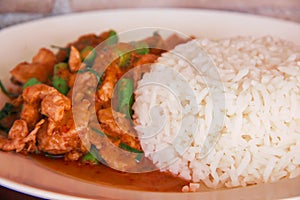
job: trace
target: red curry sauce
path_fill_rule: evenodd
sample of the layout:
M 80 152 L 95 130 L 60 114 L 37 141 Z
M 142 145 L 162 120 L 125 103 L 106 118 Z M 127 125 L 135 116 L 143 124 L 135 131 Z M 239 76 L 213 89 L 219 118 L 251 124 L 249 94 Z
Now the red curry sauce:
M 183 186 L 188 184 L 188 181 L 182 179 L 174 176 L 168 173 L 161 172 L 157 171 L 144 173 L 129 173 L 117 171 L 106 166 L 101 164 L 95 165 L 83 164 L 79 162 L 64 161 L 63 159 L 53 159 L 37 155 L 34 155 L 34 160 L 56 172 L 71 176 L 85 181 L 92 182 L 96 184 L 106 185 L 110 185 L 114 187 L 119 187 L 125 189 L 142 190 L 146 191 L 173 192 L 181 192 Z

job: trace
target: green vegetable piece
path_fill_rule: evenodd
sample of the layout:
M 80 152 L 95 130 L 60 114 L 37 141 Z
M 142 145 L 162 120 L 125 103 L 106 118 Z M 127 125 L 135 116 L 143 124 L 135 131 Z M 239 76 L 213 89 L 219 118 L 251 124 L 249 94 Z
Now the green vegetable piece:
M 134 84 L 132 79 L 127 78 L 123 78 L 119 80 L 117 84 L 117 88 L 118 106 L 118 112 L 120 112 L 126 115 L 126 118 L 130 119 L 133 112 L 132 109 L 133 100 L 133 96 Z
M 13 98 L 17 97 L 19 95 L 10 92 L 8 91 L 7 90 L 1 81 L 0 82 L 0 88 L 3 93 L 7 96 Z
M 38 84 L 41 84 L 41 82 L 35 78 L 30 78 L 23 86 L 22 88 L 24 89 L 31 86 Z
M 58 90 L 58 91 L 64 95 L 68 95 L 67 94 L 69 90 L 69 88 L 66 80 L 58 76 L 54 76 L 53 79 L 53 87 Z
M 83 163 L 84 162 L 88 162 L 96 165 L 99 164 L 98 159 L 97 161 L 97 157 L 96 157 L 90 152 L 86 153 L 82 158 Z
M 63 78 L 59 76 L 59 72 L 62 70 L 68 69 L 68 64 L 66 63 L 59 63 L 54 66 L 54 75 L 52 80 L 53 86 L 56 89 L 61 93 L 65 95 L 67 95 L 69 88 L 66 80 Z
M 101 136 L 105 136 L 105 134 L 101 131 L 98 129 L 94 127 L 91 127 L 92 130 Z
M 62 70 L 68 69 L 68 64 L 66 63 L 61 62 L 63 63 L 59 63 L 54 66 L 54 76 L 59 75 L 59 71 Z
M 91 46 L 86 46 L 80 53 L 81 59 L 84 60 L 90 53 L 91 52 L 95 49 Z
M 156 37 L 160 36 L 161 35 L 157 32 L 159 31 L 155 31 L 154 33 L 153 31 L 153 36 Z
M 143 153 L 143 152 L 126 144 L 124 143 L 120 143 L 120 148 L 122 148 L 124 150 L 134 153 Z
M 88 46 L 84 48 L 80 53 L 81 58 L 85 64 L 86 64 L 87 68 L 92 68 L 93 65 L 96 57 L 97 55 L 97 54 L 93 47 L 92 46 Z
M 12 115 L 17 113 L 19 108 L 17 107 L 13 107 L 15 106 L 10 103 L 5 103 L 5 104 L 1 110 L 0 111 L 0 120 L 1 120 Z M 4 131 L 4 132 L 8 133 L 10 128 L 0 123 L 0 130 Z
M 93 73 L 96 77 L 98 82 L 98 85 L 102 83 L 102 76 L 99 75 L 97 71 L 96 71 L 91 68 L 85 68 L 87 69 L 78 70 L 77 73 L 80 74 L 84 73 L 89 72 Z
M 53 48 L 61 50 L 68 50 L 71 48 L 67 47 L 62 47 L 55 45 L 50 45 L 51 48 Z
M 136 50 L 135 50 L 138 54 L 143 55 L 148 54 L 149 52 L 149 47 L 147 43 L 143 42 L 139 42 L 135 44 L 135 46 Z
M 12 104 L 8 103 L 6 103 L 2 109 L 0 111 L 0 120 L 4 119 L 5 117 L 9 116 L 13 113 L 14 107 Z
M 132 107 L 133 103 L 133 98 L 131 97 L 128 104 L 127 103 L 125 104 L 121 107 L 120 106 L 119 112 L 125 114 L 127 119 L 131 119 L 131 117 L 133 113 Z
M 92 156 L 96 158 L 96 160 L 102 163 L 103 164 L 107 165 L 107 163 L 100 154 L 99 150 L 97 148 L 95 145 L 91 145 L 90 151 L 89 151 L 92 155 Z
M 135 158 L 135 160 L 137 163 L 141 163 L 140 162 L 142 159 L 144 154 L 142 153 L 138 153 Z
M 64 155 L 62 154 L 56 154 L 58 155 L 54 154 L 44 153 L 44 156 L 52 159 L 59 159 L 64 157 Z
M 116 31 L 112 30 L 111 30 L 109 34 L 109 38 L 106 40 L 106 44 L 109 46 L 111 46 L 117 43 L 118 43 L 119 39 L 117 34 Z
M 117 52 L 119 56 L 119 61 L 118 65 L 121 67 L 125 67 L 129 65 L 131 56 L 130 53 L 131 52 L 125 52 L 125 53 L 119 50 Z

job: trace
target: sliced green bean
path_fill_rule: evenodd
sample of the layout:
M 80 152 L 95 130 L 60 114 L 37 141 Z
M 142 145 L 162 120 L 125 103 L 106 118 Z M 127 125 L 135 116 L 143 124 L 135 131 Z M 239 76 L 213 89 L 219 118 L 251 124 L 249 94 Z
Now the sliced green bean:
M 68 69 L 68 64 L 66 63 L 59 63 L 54 66 L 54 73 L 52 81 L 53 87 L 59 91 L 61 93 L 65 95 L 67 95 L 69 88 L 67 82 L 68 81 L 61 77 L 60 76 L 59 72 L 62 70 L 64 70 Z
M 42 84 L 41 83 L 38 79 L 34 78 L 30 78 L 22 87 L 24 89 L 31 86 L 38 84 Z
M 102 76 L 99 75 L 98 72 L 91 68 L 85 68 L 87 69 L 82 69 L 77 71 L 78 74 L 82 74 L 88 72 L 92 73 L 96 76 L 98 83 L 99 86 L 102 82 Z
M 105 134 L 101 131 L 98 129 L 94 127 L 91 127 L 92 130 L 101 136 L 105 136 Z
M 50 45 L 51 48 L 53 48 L 65 51 L 71 49 L 68 47 L 62 47 L 55 45 Z
M 66 80 L 58 76 L 54 76 L 53 79 L 53 87 L 58 90 L 61 94 L 66 95 L 67 95 L 67 94 L 69 90 L 69 88 Z
M 138 43 L 134 43 L 136 44 L 134 45 L 136 49 L 135 51 L 139 54 L 142 55 L 148 54 L 149 52 L 149 47 L 147 43 L 143 42 L 136 42 Z
M 132 117 L 131 116 L 133 112 L 132 108 L 133 100 L 133 96 L 134 84 L 132 79 L 128 78 L 123 78 L 119 80 L 117 84 L 117 88 L 118 106 L 118 112 L 125 114 L 128 119 Z
M 54 76 L 57 75 L 59 75 L 59 71 L 68 69 L 68 64 L 63 62 L 61 63 L 59 63 L 54 66 Z
M 119 61 L 118 65 L 121 67 L 127 67 L 130 63 L 131 56 L 130 52 L 125 52 L 118 50 L 117 53 L 119 57 Z
M 90 152 L 97 160 L 98 161 L 102 163 L 103 164 L 107 165 L 107 163 L 104 159 L 100 154 L 99 150 L 97 149 L 95 145 L 91 145 Z
M 14 98 L 18 96 L 17 94 L 12 93 L 7 90 L 1 81 L 0 82 L 0 88 L 3 93 L 7 96 L 11 98 Z
M 106 40 L 106 44 L 109 46 L 111 46 L 117 43 L 118 43 L 119 39 L 117 34 L 116 31 L 112 30 L 111 30 L 109 34 L 109 38 Z
M 143 152 L 126 144 L 124 143 L 120 143 L 119 147 L 120 145 L 120 149 L 121 148 L 124 150 L 134 153 L 143 153 Z
M 97 55 L 97 54 L 93 47 L 92 46 L 88 46 L 84 48 L 80 53 L 81 58 L 84 63 L 86 64 L 87 68 L 92 68 L 93 65 L 96 57 Z
M 58 155 L 54 154 L 44 153 L 44 156 L 52 159 L 59 159 L 64 157 L 64 154 L 56 154 Z
M 84 162 L 88 162 L 95 165 L 99 164 L 99 161 L 97 160 L 97 156 L 96 158 L 91 152 L 86 153 L 82 158 L 83 163 Z
M 144 155 L 143 153 L 137 153 L 136 158 L 135 156 L 135 160 L 137 163 L 141 163 L 140 162 L 142 159 Z

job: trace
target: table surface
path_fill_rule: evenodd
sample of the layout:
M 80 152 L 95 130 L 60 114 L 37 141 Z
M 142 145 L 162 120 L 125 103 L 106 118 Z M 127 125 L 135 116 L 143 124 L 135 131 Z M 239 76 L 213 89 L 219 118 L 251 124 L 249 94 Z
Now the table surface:
M 13 200 L 15 199 L 22 200 L 20 199 L 25 200 L 40 200 L 40 198 L 33 197 L 28 195 L 24 194 L 8 189 L 4 187 L 0 187 L 0 199 L 3 200 Z
M 243 9 L 236 7 L 234 3 L 232 4 L 232 8 L 230 8 L 230 4 L 225 6 L 230 10 L 235 10 L 243 12 L 247 12 L 275 17 L 276 18 L 281 18 L 286 19 L 297 22 L 300 22 L 300 1 L 296 0 L 292 0 L 282 1 L 280 2 L 286 2 L 281 5 L 277 5 L 271 9 L 262 6 L 260 11 L 259 9 L 253 10 L 253 7 L 260 5 L 261 1 L 263 2 L 267 0 L 260 0 L 260 1 L 255 0 L 253 1 L 249 1 L 247 2 L 254 2 L 249 5 L 244 6 Z M 11 13 L 7 13 L 3 14 L 0 14 L 0 29 L 4 27 L 25 21 L 27 21 L 38 18 L 44 17 L 50 14 L 41 14 L 33 15 L 36 17 L 31 17 L 32 13 L 25 13 L 20 14 L 20 13 L 15 14 Z M 34 197 L 17 192 L 0 186 L 0 199 L 3 200 L 21 199 L 26 200 L 38 200 L 39 198 Z M 69 5 L 66 5 L 65 1 L 56 0 L 58 5 L 55 5 L 54 9 L 50 15 L 53 15 L 69 13 L 70 11 Z M 205 4 L 199 7 L 206 8 L 216 8 L 212 2 L 214 1 L 205 1 L 211 3 Z M 80 1 L 70 1 L 73 2 L 73 10 L 77 11 L 75 6 L 82 8 L 80 5 Z M 221 3 L 229 0 L 218 0 L 214 3 L 216 4 Z M 125 3 L 121 4 L 111 5 L 118 8 Z M 178 3 L 183 1 L 178 1 L 174 0 L 173 3 Z M 222 6 L 218 8 L 224 10 Z M 60 9 L 64 7 L 65 10 Z M 296 6 L 296 12 L 295 9 L 295 4 Z M 112 2 L 117 2 L 113 0 Z M 237 2 L 233 0 L 232 2 Z M 126 2 L 129 0 L 125 0 Z M 144 5 L 140 5 L 141 7 Z

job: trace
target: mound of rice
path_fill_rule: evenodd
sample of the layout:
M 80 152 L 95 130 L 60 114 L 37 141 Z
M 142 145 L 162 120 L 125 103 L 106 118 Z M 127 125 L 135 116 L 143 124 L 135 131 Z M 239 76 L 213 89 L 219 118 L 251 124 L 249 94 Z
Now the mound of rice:
M 135 92 L 136 100 L 133 108 L 135 112 L 136 126 L 145 155 L 162 171 L 167 171 L 177 176 L 191 181 L 190 186 L 185 186 L 182 191 L 196 191 L 202 182 L 209 188 L 245 186 L 251 184 L 276 181 L 285 178 L 292 178 L 300 175 L 300 48 L 291 43 L 268 36 L 259 38 L 253 37 L 240 37 L 218 40 L 198 39 L 178 46 L 172 51 L 164 54 L 152 68 L 139 82 Z M 216 90 L 218 94 L 213 97 Z

